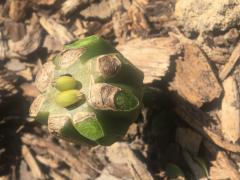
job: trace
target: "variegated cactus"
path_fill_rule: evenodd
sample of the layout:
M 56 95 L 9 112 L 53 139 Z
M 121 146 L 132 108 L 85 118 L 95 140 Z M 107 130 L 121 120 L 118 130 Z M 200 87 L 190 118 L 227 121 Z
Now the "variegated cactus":
M 93 144 L 110 145 L 124 136 L 129 126 L 137 117 L 140 110 L 143 91 L 143 73 L 133 65 L 120 53 L 101 38 L 94 35 L 67 45 L 64 50 L 51 61 L 46 62 L 36 77 L 36 86 L 41 93 L 33 102 L 30 109 L 30 116 L 43 123 L 47 124 L 50 133 L 64 139 L 74 142 L 86 142 Z

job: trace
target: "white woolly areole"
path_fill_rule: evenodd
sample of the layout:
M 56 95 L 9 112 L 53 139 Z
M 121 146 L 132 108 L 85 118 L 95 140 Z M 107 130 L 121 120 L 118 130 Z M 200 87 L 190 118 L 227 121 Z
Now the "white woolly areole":
M 94 109 L 109 110 L 115 110 L 116 108 L 114 100 L 114 98 L 117 93 L 117 92 L 121 91 L 121 89 L 117 87 L 104 83 L 96 83 L 98 84 L 93 84 L 90 89 L 90 93 L 88 98 L 88 102 Z
M 70 116 L 65 114 L 56 114 L 54 115 L 50 115 L 48 119 L 48 129 L 51 134 L 58 136 L 62 136 L 61 134 L 61 130 L 64 126 L 70 119 Z
M 44 96 L 40 94 L 40 95 L 37 96 L 34 100 L 30 107 L 29 113 L 30 117 L 36 117 L 40 110 L 45 99 L 45 98 Z
M 72 49 L 66 50 L 61 53 L 59 58 L 60 58 L 59 64 L 57 64 L 61 67 L 66 68 L 68 67 L 77 61 L 82 56 L 85 51 L 85 49 L 83 48 L 80 48 L 76 49 Z

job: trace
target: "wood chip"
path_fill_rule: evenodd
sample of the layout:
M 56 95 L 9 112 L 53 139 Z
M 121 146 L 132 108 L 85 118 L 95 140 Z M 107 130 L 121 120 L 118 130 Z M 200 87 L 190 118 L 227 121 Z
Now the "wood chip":
M 175 99 L 176 105 L 175 110 L 178 115 L 187 123 L 193 128 L 209 140 L 220 147 L 226 150 L 237 153 L 240 153 L 240 146 L 237 144 L 233 144 L 223 140 L 223 137 L 210 129 L 209 124 L 212 120 L 208 115 L 208 114 L 199 109 L 187 102 L 180 99 L 181 98 L 177 98 Z
M 64 15 L 70 15 L 68 14 L 75 12 L 73 11 L 77 10 L 78 6 L 88 3 L 87 2 L 86 0 L 66 0 L 62 5 L 61 10 Z
M 237 170 L 236 166 L 233 163 L 228 157 L 226 153 L 218 148 L 212 144 L 206 141 L 204 141 L 204 145 L 211 154 L 211 155 L 213 158 L 213 160 L 209 163 L 211 164 L 209 172 L 210 177 L 208 178 L 212 179 L 217 180 L 227 179 L 236 180 L 240 180 L 240 174 Z
M 32 2 L 38 5 L 48 5 L 48 6 L 52 5 L 57 1 L 59 0 L 31 0 Z
M 188 44 L 184 44 L 184 59 L 182 60 L 180 59 L 176 61 L 176 73 L 173 82 L 170 83 L 170 90 L 175 91 L 182 97 L 197 107 L 201 107 L 205 103 L 210 102 L 217 98 L 221 95 L 222 89 L 214 73 L 205 56 L 197 45 L 193 44 Z
M 0 71 L 0 105 L 6 98 L 16 95 L 18 92 L 18 90 L 14 83 L 14 78 L 16 81 L 16 75 L 10 71 L 2 70 L 4 71 Z
M 51 142 L 51 141 L 40 138 L 37 137 L 30 134 L 23 134 L 25 135 L 21 138 L 24 143 L 32 146 L 36 146 L 43 149 L 47 149 L 49 154 L 64 162 L 69 165 L 69 167 L 73 168 L 78 172 L 81 174 L 88 174 L 92 177 L 94 177 L 100 172 L 92 166 L 91 165 L 91 164 L 87 162 L 86 157 L 85 159 L 83 154 L 83 156 L 81 155 L 77 157 L 74 156 L 66 150 Z
M 51 18 L 41 17 L 40 19 L 40 23 L 45 30 L 53 37 L 60 42 L 61 42 L 62 45 L 66 44 L 74 40 L 74 38 L 73 34 L 69 31 L 68 32 L 67 28 L 62 25 L 58 23 L 53 19 Z
M 4 37 L 3 33 L 0 28 L 0 60 L 4 60 L 6 57 L 7 52 L 8 50 L 7 41 L 8 40 L 4 39 Z
M 21 40 L 24 36 L 26 33 L 26 31 L 24 23 L 20 23 L 9 20 L 5 20 L 7 21 L 4 21 L 4 26 L 8 36 L 9 36 L 11 40 L 15 42 Z
M 136 39 L 129 41 L 126 43 L 122 45 L 117 46 L 117 49 L 132 63 L 137 67 L 144 72 L 144 83 L 151 83 L 154 79 L 159 80 L 167 73 L 171 62 L 171 57 L 179 53 L 180 49 L 176 44 L 173 39 L 169 38 L 155 38 L 151 39 L 144 40 L 140 39 Z
M 238 44 L 233 51 L 228 61 L 220 72 L 219 75 L 220 79 L 223 80 L 227 77 L 232 70 L 235 65 L 236 64 L 238 63 L 236 62 L 240 60 L 240 43 L 238 43 Z
M 32 73 L 29 67 L 21 71 L 17 72 L 17 76 L 18 75 L 22 77 L 28 81 L 32 81 L 33 79 Z
M 25 96 L 32 97 L 36 97 L 38 96 L 40 92 L 39 91 L 34 85 L 27 83 L 23 83 L 23 85 L 22 83 L 20 87 L 21 89 L 24 97 Z
M 115 143 L 107 149 L 107 155 L 110 160 L 111 161 L 115 163 L 127 163 L 129 168 L 132 175 L 135 180 L 153 180 L 153 178 L 149 171 L 147 169 L 145 164 L 138 159 L 127 143 Z
M 22 148 L 22 154 L 26 162 L 31 170 L 33 176 L 38 179 L 43 179 L 44 177 L 37 163 L 33 157 L 33 156 L 30 151 L 26 145 L 23 145 Z
M 10 41 L 9 42 L 9 46 L 10 50 L 19 54 L 23 56 L 26 56 L 32 53 L 37 50 L 41 43 L 42 37 L 42 30 L 39 25 L 37 16 L 35 15 L 34 14 L 31 20 L 31 24 L 27 29 L 27 33 L 22 40 L 16 42 Z
M 47 158 L 43 156 L 39 155 L 37 155 L 36 158 L 38 161 L 48 167 L 53 168 L 53 169 L 58 168 L 59 165 L 57 161 L 53 159 Z
M 228 78 L 224 80 L 223 84 L 224 90 L 224 96 L 222 101 L 221 114 L 220 121 L 221 119 L 221 129 L 224 137 L 231 142 L 235 143 L 240 137 L 240 93 L 239 95 L 237 84 L 235 80 L 232 76 L 229 76 Z
M 23 19 L 26 15 L 26 10 L 28 3 L 28 1 L 26 0 L 14 0 L 10 1 L 9 13 L 9 17 L 15 21 L 18 21 Z
M 202 137 L 197 133 L 188 128 L 184 128 L 178 127 L 176 133 L 176 138 L 175 138 L 177 143 L 181 145 L 182 148 L 190 152 L 194 155 L 198 155 L 199 149 L 202 139 Z
M 91 3 L 90 6 L 80 12 L 80 15 L 84 16 L 85 18 L 89 18 L 96 17 L 101 19 L 105 19 L 111 17 L 112 14 L 116 11 L 124 7 L 123 1 L 121 0 L 103 0 L 98 3 Z

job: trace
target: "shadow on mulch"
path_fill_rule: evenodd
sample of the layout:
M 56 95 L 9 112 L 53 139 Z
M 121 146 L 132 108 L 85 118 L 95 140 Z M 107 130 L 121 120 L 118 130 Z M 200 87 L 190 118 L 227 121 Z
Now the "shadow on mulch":
M 19 166 L 20 161 L 21 157 L 21 149 L 22 143 L 20 138 L 21 134 L 21 130 L 22 130 L 26 121 L 27 116 L 28 112 L 28 104 L 30 103 L 25 101 L 27 100 L 23 98 L 20 94 L 18 94 L 3 101 L 7 103 L 5 103 L 1 104 L 0 111 L 0 176 L 9 175 L 9 174 L 13 177 L 18 177 L 17 171 L 16 170 Z

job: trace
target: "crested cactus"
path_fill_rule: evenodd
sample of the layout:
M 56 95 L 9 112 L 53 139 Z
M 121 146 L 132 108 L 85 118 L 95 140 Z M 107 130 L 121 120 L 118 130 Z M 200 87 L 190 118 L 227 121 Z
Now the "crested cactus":
M 97 36 L 91 36 L 77 41 L 65 46 L 65 49 L 51 61 L 46 62 L 37 74 L 35 84 L 41 93 L 33 102 L 30 109 L 30 115 L 40 122 L 48 125 L 49 132 L 61 138 L 74 142 L 86 142 L 92 144 L 110 145 L 121 138 L 126 132 L 132 121 L 136 119 L 140 110 L 143 91 L 143 73 L 133 65 L 120 53 L 101 38 Z

